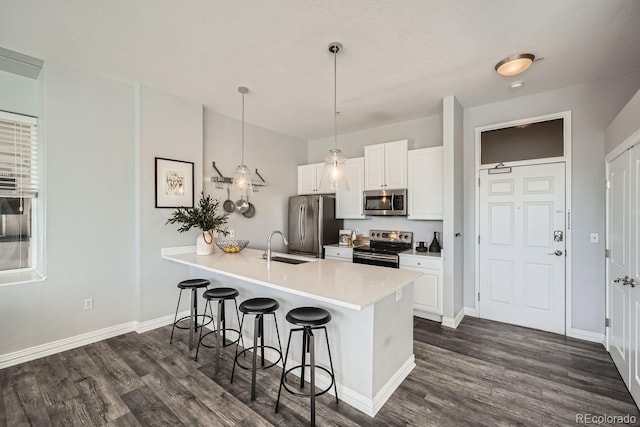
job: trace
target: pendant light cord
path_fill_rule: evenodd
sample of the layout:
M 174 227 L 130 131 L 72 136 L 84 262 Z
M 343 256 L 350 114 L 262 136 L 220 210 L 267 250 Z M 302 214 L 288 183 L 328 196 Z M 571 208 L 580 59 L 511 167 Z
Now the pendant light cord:
M 338 49 L 335 49 L 333 53 L 334 55 L 334 148 L 337 149 L 337 55 Z
M 242 95 L 242 119 L 241 144 L 241 165 L 244 165 L 244 130 L 245 122 L 244 113 L 245 109 L 244 104 L 245 97 L 245 93 L 243 90 Z

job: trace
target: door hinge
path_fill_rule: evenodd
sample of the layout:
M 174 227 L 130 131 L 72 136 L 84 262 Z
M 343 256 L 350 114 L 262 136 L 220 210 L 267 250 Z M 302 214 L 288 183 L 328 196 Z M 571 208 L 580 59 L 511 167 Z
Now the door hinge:
M 480 187 L 480 178 L 478 178 L 478 187 Z
M 480 236 L 479 234 L 477 240 L 478 244 L 480 244 Z
M 479 303 L 480 299 L 480 292 L 478 292 L 477 296 L 477 300 Z
M 610 327 L 610 320 L 609 318 L 605 318 L 605 327 Z
M 610 258 L 610 251 L 609 249 L 605 249 L 605 258 Z

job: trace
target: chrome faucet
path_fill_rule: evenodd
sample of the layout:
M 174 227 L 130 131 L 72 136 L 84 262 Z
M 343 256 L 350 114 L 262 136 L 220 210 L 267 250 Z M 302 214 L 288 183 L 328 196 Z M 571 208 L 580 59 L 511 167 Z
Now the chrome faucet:
M 266 258 L 269 263 L 271 260 L 271 238 L 276 234 L 280 234 L 282 237 L 283 241 L 285 245 L 288 245 L 288 241 L 284 235 L 281 231 L 276 230 L 272 232 L 271 232 L 268 238 L 267 245 Z

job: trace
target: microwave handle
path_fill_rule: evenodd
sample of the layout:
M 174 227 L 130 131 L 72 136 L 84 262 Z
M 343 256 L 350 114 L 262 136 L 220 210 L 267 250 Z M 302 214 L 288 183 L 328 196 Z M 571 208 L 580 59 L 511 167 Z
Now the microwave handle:
M 394 201 L 395 193 L 392 193 L 391 198 L 391 204 L 390 208 L 391 211 L 395 210 L 395 205 Z

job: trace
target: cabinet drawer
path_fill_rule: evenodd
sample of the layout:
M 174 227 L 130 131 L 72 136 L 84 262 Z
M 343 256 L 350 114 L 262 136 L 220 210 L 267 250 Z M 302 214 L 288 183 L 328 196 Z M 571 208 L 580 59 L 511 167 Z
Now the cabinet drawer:
M 423 256 L 407 255 L 400 255 L 400 268 L 406 267 L 423 268 L 439 270 L 442 270 L 442 259 L 438 258 L 432 258 Z
M 351 261 L 352 257 L 353 249 L 346 247 L 345 248 L 339 247 L 325 247 L 325 258 L 339 258 L 345 260 Z

